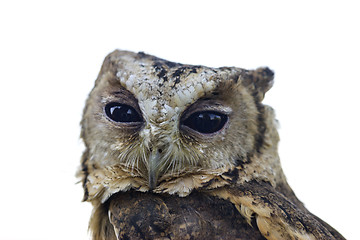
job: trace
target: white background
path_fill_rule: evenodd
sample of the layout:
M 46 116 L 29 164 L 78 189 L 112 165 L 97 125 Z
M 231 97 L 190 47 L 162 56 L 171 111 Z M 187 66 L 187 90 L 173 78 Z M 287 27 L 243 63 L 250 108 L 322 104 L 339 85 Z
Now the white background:
M 353 1 L 244 1 L 117 1 L 62 1 L 0 1 L 0 102 L 1 106 L 0 129 L 0 239 L 88 239 L 87 225 L 91 209 L 90 204 L 81 202 L 82 189 L 74 175 L 78 166 L 83 147 L 79 137 L 79 124 L 85 99 L 93 84 L 105 56 L 116 48 L 135 51 L 142 51 L 173 61 L 217 67 L 224 66 L 234 66 L 251 69 L 261 66 L 268 66 L 276 72 L 274 87 L 267 94 L 265 102 L 275 108 L 281 124 L 280 133 L 281 137 L 280 152 L 283 168 L 290 184 L 298 196 L 310 210 L 336 228 L 348 239 L 357 239 L 359 219 L 359 154 L 360 116 L 359 112 L 360 64 L 360 22 L 359 5 Z

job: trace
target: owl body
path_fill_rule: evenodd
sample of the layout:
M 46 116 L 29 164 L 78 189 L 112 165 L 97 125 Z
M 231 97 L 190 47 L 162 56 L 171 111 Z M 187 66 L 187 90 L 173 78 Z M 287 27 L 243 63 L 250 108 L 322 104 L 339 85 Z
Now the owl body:
M 278 137 L 273 109 L 261 103 L 265 94 L 273 85 L 273 72 L 267 68 L 252 70 L 231 67 L 215 68 L 179 64 L 160 59 L 150 55 L 117 50 L 107 56 L 85 107 L 82 123 L 82 137 L 86 146 L 79 174 L 82 179 L 85 194 L 83 199 L 91 202 L 95 208 L 89 225 L 95 239 L 158 239 L 212 239 L 206 233 L 214 233 L 213 239 L 342 239 L 341 235 L 325 223 L 307 211 L 291 190 L 282 171 L 277 151 Z M 213 207 L 218 205 L 230 210 L 223 214 Z M 187 209 L 187 216 L 182 209 Z

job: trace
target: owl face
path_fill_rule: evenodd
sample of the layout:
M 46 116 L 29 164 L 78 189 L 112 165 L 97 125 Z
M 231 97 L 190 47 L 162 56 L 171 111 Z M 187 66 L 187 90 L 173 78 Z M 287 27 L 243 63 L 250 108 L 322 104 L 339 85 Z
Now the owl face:
M 260 103 L 268 85 L 261 91 L 261 87 L 254 89 L 253 82 L 248 79 L 249 71 L 237 68 L 211 68 L 178 64 L 170 62 L 141 53 L 136 54 L 130 52 L 116 51 L 107 57 L 94 87 L 87 102 L 82 123 L 82 137 L 88 150 L 86 159 L 87 171 L 109 168 L 121 165 L 125 172 L 137 177 L 149 189 L 154 189 L 168 178 L 203 171 L 216 171 L 220 169 L 228 169 L 248 161 L 251 154 L 258 152 L 264 130 L 262 111 Z M 134 187 L 130 179 L 126 184 Z

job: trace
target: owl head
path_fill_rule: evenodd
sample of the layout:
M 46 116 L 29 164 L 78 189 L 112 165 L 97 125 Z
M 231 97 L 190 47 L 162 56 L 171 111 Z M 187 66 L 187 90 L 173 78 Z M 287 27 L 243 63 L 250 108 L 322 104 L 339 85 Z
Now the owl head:
M 278 135 L 275 126 L 274 114 L 271 108 L 261 103 L 265 94 L 273 84 L 273 72 L 266 67 L 251 71 L 233 67 L 212 68 L 203 66 L 185 65 L 167 61 L 147 54 L 116 50 L 106 57 L 94 87 L 89 96 L 83 114 L 81 135 L 86 147 L 79 173 L 82 178 L 86 200 L 99 200 L 103 203 L 112 193 L 134 189 L 140 191 L 166 192 L 186 196 L 194 189 L 213 188 L 227 184 L 232 181 L 246 181 L 256 178 L 276 183 L 281 174 L 277 152 Z

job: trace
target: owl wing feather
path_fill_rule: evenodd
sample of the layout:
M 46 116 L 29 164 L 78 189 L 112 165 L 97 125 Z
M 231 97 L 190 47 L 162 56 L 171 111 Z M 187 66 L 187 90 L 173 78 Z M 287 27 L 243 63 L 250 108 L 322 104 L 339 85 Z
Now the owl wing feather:
M 229 186 L 205 192 L 194 192 L 186 197 L 179 197 L 175 195 L 163 194 L 145 193 L 130 191 L 116 194 L 108 200 L 108 214 L 109 218 L 108 229 L 114 236 L 114 231 L 118 239 L 246 239 L 250 240 L 261 239 L 324 239 L 328 240 L 335 239 L 345 239 L 333 228 L 303 208 L 299 207 L 283 194 L 279 192 L 269 184 L 262 182 L 252 181 L 236 186 Z
M 175 195 L 163 194 L 142 193 L 133 191 L 129 191 L 116 194 L 109 199 L 109 216 L 110 222 L 114 229 L 117 239 L 169 239 L 173 240 L 192 239 L 212 239 L 265 240 L 256 226 L 254 228 L 246 222 L 245 218 L 241 216 L 231 202 L 196 191 L 186 197 L 180 197 Z
M 346 239 L 330 226 L 312 214 L 304 208 L 298 207 L 283 194 L 279 192 L 269 184 L 265 182 L 251 181 L 235 186 L 229 186 L 211 191 L 210 194 L 227 200 L 233 203 L 242 215 L 250 221 L 250 218 L 254 217 L 258 228 L 264 237 L 269 240 L 276 239 L 323 239 Z M 248 214 L 243 213 L 245 208 Z

